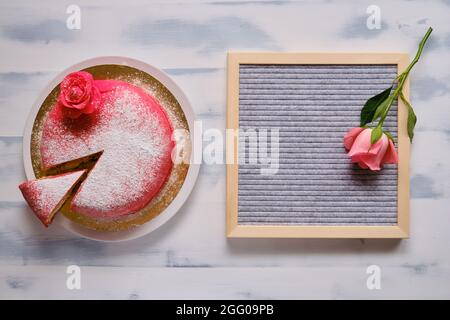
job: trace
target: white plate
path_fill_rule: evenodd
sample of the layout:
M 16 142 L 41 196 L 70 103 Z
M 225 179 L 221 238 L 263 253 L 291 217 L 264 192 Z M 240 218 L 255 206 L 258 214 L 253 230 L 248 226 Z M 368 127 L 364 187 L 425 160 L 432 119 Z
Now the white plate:
M 110 56 L 112 57 L 99 57 L 83 61 L 70 67 L 59 74 L 46 86 L 34 104 L 28 117 L 25 127 L 23 139 L 23 157 L 26 175 L 28 180 L 32 180 L 36 178 L 33 171 L 30 150 L 30 145 L 33 125 L 37 114 L 42 104 L 48 95 L 63 79 L 68 74 L 79 70 L 98 65 L 109 64 L 113 64 L 129 66 L 145 72 L 155 78 L 165 86 L 174 96 L 179 103 L 186 117 L 190 130 L 192 150 L 195 150 L 193 135 L 194 122 L 195 118 L 192 108 L 187 98 L 182 91 L 170 77 L 160 70 L 146 63 L 133 59 L 122 57 Z M 101 241 L 124 241 L 139 238 L 153 231 L 173 217 L 181 207 L 187 199 L 194 185 L 197 178 L 200 166 L 195 164 L 190 164 L 185 180 L 177 195 L 166 209 L 156 217 L 140 226 L 129 230 L 114 232 L 104 232 L 89 229 L 77 224 L 60 214 L 56 218 L 54 222 L 58 223 L 71 232 L 80 236 L 91 239 Z

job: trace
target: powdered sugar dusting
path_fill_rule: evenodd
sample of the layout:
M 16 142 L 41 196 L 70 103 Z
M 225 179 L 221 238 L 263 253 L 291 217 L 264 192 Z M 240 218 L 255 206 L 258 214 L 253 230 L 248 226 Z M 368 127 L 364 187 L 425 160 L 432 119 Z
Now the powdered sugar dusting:
M 104 104 L 97 114 L 89 118 L 89 126 L 63 122 L 57 115 L 50 117 L 45 126 L 41 150 L 43 163 L 48 166 L 71 160 L 103 150 L 102 155 L 80 188 L 79 192 L 72 201 L 72 208 L 79 213 L 99 217 L 111 217 L 135 212 L 145 206 L 159 190 L 165 181 L 172 167 L 170 155 L 173 145 L 171 138 L 172 128 L 164 113 L 157 102 L 151 97 L 138 88 L 121 82 L 118 82 L 114 91 L 103 94 Z
M 125 80 L 140 88 L 141 88 L 151 95 L 155 96 L 159 95 L 161 97 L 158 98 L 161 104 L 163 105 L 168 117 L 170 120 L 174 129 L 188 129 L 185 122 L 181 120 L 184 119 L 184 113 L 182 117 L 181 117 L 175 113 L 180 109 L 174 107 L 172 101 L 171 103 L 171 98 L 174 99 L 170 92 L 165 93 L 160 90 L 155 90 L 154 86 L 149 85 L 139 77 L 134 76 L 123 80 Z

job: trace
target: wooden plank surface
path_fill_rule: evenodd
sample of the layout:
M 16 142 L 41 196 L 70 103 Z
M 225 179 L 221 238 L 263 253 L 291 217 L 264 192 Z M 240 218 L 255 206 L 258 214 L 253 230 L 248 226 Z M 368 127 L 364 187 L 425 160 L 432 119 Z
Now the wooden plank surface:
M 60 297 L 189 298 L 206 297 L 243 298 L 317 297 L 322 298 L 371 297 L 377 298 L 414 297 L 450 298 L 449 214 L 450 198 L 450 141 L 449 74 L 448 16 L 450 8 L 445 2 L 378 1 L 384 24 L 381 30 L 368 30 L 365 24 L 367 3 L 356 1 L 341 2 L 313 1 L 158 1 L 131 0 L 118 4 L 105 1 L 84 1 L 76 1 L 82 10 L 82 29 L 74 31 L 65 30 L 66 3 L 49 1 L 2 1 L 0 8 L 0 298 L 23 297 Z M 405 52 L 414 55 L 419 40 L 429 23 L 436 29 L 420 63 L 413 69 L 411 81 L 411 99 L 419 120 L 411 153 L 411 239 L 403 241 L 375 240 L 225 239 L 225 165 L 203 165 L 196 187 L 188 202 L 174 219 L 151 235 L 129 243 L 109 244 L 80 239 L 57 227 L 44 230 L 30 215 L 16 187 L 25 178 L 21 158 L 21 136 L 28 111 L 42 88 L 61 70 L 84 59 L 104 55 L 123 55 L 142 60 L 166 70 L 185 92 L 205 128 L 225 129 L 226 105 L 226 52 L 240 50 Z M 87 267 L 87 279 L 93 280 L 80 293 L 65 289 L 65 269 L 70 263 Z M 366 267 L 374 263 L 384 270 L 381 291 L 369 291 L 366 287 Z M 191 285 L 179 287 L 178 282 Z

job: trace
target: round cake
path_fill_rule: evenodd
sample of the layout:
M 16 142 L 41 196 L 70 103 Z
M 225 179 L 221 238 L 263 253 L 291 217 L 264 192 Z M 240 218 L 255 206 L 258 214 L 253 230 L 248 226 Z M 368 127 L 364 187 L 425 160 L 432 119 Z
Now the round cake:
M 81 214 L 96 217 L 115 217 L 136 212 L 144 207 L 160 189 L 166 180 L 172 167 L 171 152 L 174 146 L 172 137 L 172 127 L 159 103 L 152 97 L 141 89 L 125 82 L 110 80 L 102 80 L 101 102 L 95 111 L 72 119 L 65 114 L 64 105 L 60 103 L 55 104 L 44 123 L 40 145 L 43 168 L 48 169 L 59 164 L 96 153 L 103 152 L 86 179 L 81 185 L 71 202 L 71 209 Z
M 104 231 L 119 231 L 143 224 L 159 214 L 170 204 L 183 184 L 189 165 L 185 162 L 173 162 L 174 151 L 185 155 L 190 153 L 190 141 L 181 147 L 173 138 L 175 130 L 182 129 L 188 133 L 188 125 L 180 106 L 171 93 L 155 79 L 144 73 L 131 67 L 115 65 L 100 65 L 67 75 L 59 85 L 47 96 L 35 120 L 32 133 L 31 152 L 33 167 L 36 177 L 40 179 L 62 175 L 79 170 L 85 170 L 86 174 L 73 186 L 65 197 L 61 212 L 69 219 L 88 228 Z

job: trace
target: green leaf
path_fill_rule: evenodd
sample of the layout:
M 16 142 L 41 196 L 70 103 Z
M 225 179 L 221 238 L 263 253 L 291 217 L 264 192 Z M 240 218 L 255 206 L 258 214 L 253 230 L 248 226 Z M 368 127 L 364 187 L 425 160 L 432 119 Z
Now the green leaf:
M 374 116 L 377 109 L 383 101 L 385 101 L 389 96 L 392 89 L 392 86 L 367 100 L 364 106 L 361 111 L 360 118 L 360 125 L 362 126 L 371 122 L 374 120 Z
M 389 108 L 391 104 L 392 104 L 394 100 L 394 96 L 390 96 L 380 104 L 377 108 L 373 117 L 373 121 L 379 118 L 387 108 Z
M 414 129 L 417 122 L 417 118 L 413 109 L 411 105 L 404 96 L 402 92 L 400 95 L 400 97 L 407 107 L 408 109 L 407 129 L 408 135 L 410 139 L 410 142 L 412 142 L 414 135 Z
M 371 143 L 372 145 L 376 143 L 382 136 L 383 133 L 382 128 L 377 126 L 377 127 L 372 130 L 371 135 Z
M 408 115 L 408 124 L 407 122 L 408 135 L 410 139 L 410 142 L 412 142 L 414 135 L 414 129 L 417 122 L 417 118 L 413 109 L 411 108 L 409 108 Z
M 385 134 L 388 138 L 389 139 L 394 143 L 395 143 L 394 138 L 390 132 L 388 131 L 383 132 L 385 133 Z

